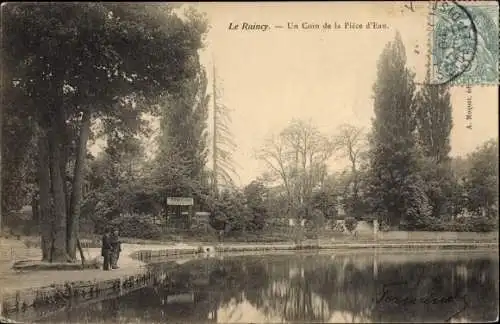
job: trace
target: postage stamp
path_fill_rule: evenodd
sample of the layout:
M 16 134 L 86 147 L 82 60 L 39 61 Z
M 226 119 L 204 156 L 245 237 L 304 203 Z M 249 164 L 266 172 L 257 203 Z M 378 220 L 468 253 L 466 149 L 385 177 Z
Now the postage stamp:
M 435 2 L 431 4 L 430 20 L 429 24 L 432 29 L 430 35 L 430 82 L 434 84 L 449 84 L 458 86 L 477 85 L 498 85 L 498 63 L 499 47 L 498 2 Z

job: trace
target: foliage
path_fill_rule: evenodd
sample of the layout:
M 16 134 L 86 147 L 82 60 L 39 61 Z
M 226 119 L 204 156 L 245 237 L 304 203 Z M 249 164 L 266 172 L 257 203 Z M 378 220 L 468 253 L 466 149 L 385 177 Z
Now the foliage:
M 422 179 L 426 186 L 425 191 L 432 209 L 432 217 L 439 218 L 444 215 L 454 215 L 455 212 L 453 204 L 454 200 L 454 192 L 458 193 L 459 188 L 448 162 L 438 163 L 433 159 L 424 157 L 421 160 L 420 172 Z
M 340 157 L 347 158 L 350 164 L 349 178 L 344 191 L 344 201 L 346 212 L 354 215 L 359 218 L 364 213 L 364 208 L 360 191 L 361 189 L 362 175 L 359 169 L 363 158 L 366 154 L 365 147 L 367 143 L 365 134 L 363 129 L 349 124 L 342 124 L 339 128 L 333 142 L 335 147 L 340 154 Z
M 154 194 L 150 189 L 150 183 L 140 171 L 146 166 L 142 158 L 141 149 L 134 152 L 121 152 L 119 159 L 112 157 L 108 152 L 103 152 L 89 163 L 89 171 L 86 185 L 87 191 L 83 201 L 82 212 L 82 221 L 93 223 L 97 231 L 101 225 L 111 221 L 118 217 L 123 213 L 145 213 L 150 215 L 154 215 L 158 214 L 161 208 L 159 203 L 155 198 Z
M 109 225 L 119 230 L 121 236 L 127 237 L 131 237 L 143 239 L 158 239 L 161 237 L 162 233 L 160 226 L 153 223 L 151 218 L 145 215 L 133 214 L 127 214 L 112 221 Z
M 441 222 L 437 222 L 429 226 L 426 230 L 437 231 L 462 232 L 473 232 L 482 233 L 498 231 L 498 223 L 496 220 L 479 216 L 473 216 L 471 217 L 461 217 L 451 221 Z
M 416 116 L 417 124 L 417 132 L 418 146 L 422 154 L 420 167 L 422 179 L 426 186 L 425 191 L 432 209 L 432 214 L 426 219 L 419 219 L 417 227 L 428 227 L 432 223 L 438 222 L 441 217 L 453 215 L 460 208 L 454 208 L 454 190 L 460 189 L 455 184 L 456 180 L 453 175 L 450 165 L 450 160 L 449 153 L 451 149 L 450 142 L 450 134 L 452 126 L 452 109 L 450 99 L 450 95 L 448 87 L 444 85 L 435 85 L 425 84 L 418 92 L 415 99 L 417 107 L 417 112 Z
M 151 179 L 157 189 L 151 189 L 158 193 L 158 198 L 162 197 L 159 192 L 163 192 L 163 198 L 169 195 L 194 197 L 196 210 L 207 210 L 209 203 L 208 197 L 209 191 L 208 176 L 205 169 L 208 155 L 207 137 L 208 102 L 210 97 L 206 94 L 207 80 L 204 69 L 200 66 L 198 75 L 193 79 L 186 80 L 178 92 L 166 98 L 161 107 L 159 150 L 153 163 L 154 177 Z
M 293 120 L 288 127 L 283 130 L 277 135 L 273 136 L 267 140 L 263 148 L 258 152 L 257 157 L 270 169 L 269 180 L 274 183 L 278 182 L 283 189 L 287 198 L 288 210 L 297 215 L 300 206 L 305 206 L 309 208 L 303 216 L 307 216 L 312 199 L 314 188 L 321 184 L 324 180 L 327 173 L 326 162 L 332 156 L 333 150 L 333 146 L 327 137 L 319 132 L 311 122 L 307 122 L 300 120 Z
M 64 261 L 75 256 L 77 228 L 79 214 L 81 183 L 86 145 L 91 121 L 100 118 L 106 131 L 113 130 L 112 137 L 119 137 L 139 131 L 141 123 L 136 122 L 145 110 L 154 112 L 157 99 L 168 92 L 175 92 L 184 80 L 194 77 L 198 73 L 197 52 L 202 46 L 202 35 L 205 31 L 203 22 L 193 13 L 184 21 L 174 13 L 171 6 L 158 4 L 75 3 L 40 5 L 36 4 L 14 3 L 2 8 L 2 31 L 5 36 L 2 40 L 3 78 L 2 89 L 15 88 L 16 94 L 7 100 L 16 100 L 17 105 L 33 119 L 39 128 L 39 181 L 42 223 L 43 259 L 54 261 Z M 66 183 L 65 175 L 70 161 L 74 161 L 70 186 Z
M 265 224 L 268 212 L 266 204 L 267 196 L 267 191 L 268 191 L 263 182 L 255 180 L 248 185 L 244 188 L 243 192 L 246 200 L 247 206 L 252 216 L 252 219 L 249 225 L 251 230 L 262 230 Z
M 314 224 L 318 229 L 323 227 L 325 225 L 326 221 L 325 214 L 319 209 L 314 209 L 312 213 L 312 215 L 311 219 Z
M 326 219 L 331 219 L 336 217 L 337 213 L 337 194 L 328 188 L 322 187 L 321 189 L 313 193 L 312 202 L 313 207 L 315 210 L 319 210 Z
M 357 226 L 357 222 L 356 218 L 352 217 L 346 217 L 345 220 L 345 227 L 348 231 L 352 233 L 356 228 Z
M 212 210 L 210 222 L 212 227 L 218 230 L 223 230 L 227 233 L 235 233 L 243 231 L 247 228 L 249 223 L 253 218 L 250 211 L 246 205 L 245 197 L 242 193 L 235 190 L 226 190 L 228 189 L 222 191 L 220 195 L 215 200 L 213 203 L 214 209 Z
M 200 65 L 197 77 L 192 79 L 186 80 L 182 85 L 180 91 L 168 97 L 161 106 L 160 151 L 160 155 L 165 155 L 173 151 L 179 152 L 180 157 L 189 164 L 186 176 L 201 181 L 204 168 L 207 162 L 208 150 L 207 146 L 208 108 L 209 97 L 206 93 L 207 85 L 207 80 L 205 70 Z
M 449 89 L 447 85 L 433 85 L 429 83 L 425 84 L 416 95 L 417 115 L 416 113 L 418 141 L 425 157 L 429 158 L 433 161 L 438 164 L 449 161 L 449 153 L 451 149 L 450 142 L 450 135 L 452 127 L 452 110 Z
M 413 224 L 419 218 L 428 216 L 430 212 L 429 203 L 425 193 L 421 189 L 423 184 L 418 173 L 418 153 L 415 141 L 414 134 L 416 127 L 416 106 L 414 100 L 414 75 L 406 66 L 406 57 L 405 50 L 399 32 L 394 41 L 387 44 L 380 57 L 378 64 L 377 80 L 374 86 L 374 103 L 375 117 L 371 136 L 369 157 L 370 161 L 370 173 L 367 191 L 373 212 L 384 215 L 387 220 L 393 225 L 398 224 L 402 221 Z
M 26 204 L 32 204 L 26 198 L 33 194 L 33 185 L 36 180 L 35 175 L 36 145 L 33 122 L 23 109 L 19 109 L 14 102 L 7 102 L 3 106 L 2 112 L 3 116 L 2 133 L 2 164 L 1 168 L 2 172 L 2 198 L 1 207 L 4 214 L 12 211 L 16 211 Z
M 498 213 L 498 140 L 494 139 L 486 142 L 469 156 L 471 166 L 466 176 L 465 189 L 467 196 L 467 209 L 473 213 L 480 214 L 484 211 L 486 217 L 497 217 Z

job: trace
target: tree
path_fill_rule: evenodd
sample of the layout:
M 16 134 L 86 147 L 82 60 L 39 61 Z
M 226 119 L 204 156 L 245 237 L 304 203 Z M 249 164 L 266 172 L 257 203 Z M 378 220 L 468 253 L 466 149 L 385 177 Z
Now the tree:
M 347 124 L 343 125 L 341 125 L 334 138 L 334 146 L 343 158 L 347 158 L 350 163 L 350 180 L 348 186 L 348 191 L 345 196 L 344 199 L 347 211 L 350 212 L 359 217 L 362 213 L 361 204 L 359 194 L 359 186 L 360 182 L 359 167 L 360 161 L 363 156 L 365 145 L 366 147 L 366 137 L 362 128 Z
M 207 161 L 208 153 L 207 143 L 208 111 L 209 96 L 206 94 L 207 84 L 206 73 L 200 65 L 198 75 L 193 79 L 189 79 L 184 82 L 182 86 L 182 90 L 174 94 L 162 105 L 161 132 L 160 148 L 165 155 L 170 151 L 176 151 L 181 152 L 181 156 L 190 163 L 189 172 L 189 176 L 194 179 L 201 179 Z
M 466 158 L 458 156 L 460 157 L 452 157 L 449 164 L 453 180 L 452 183 L 452 194 L 451 203 L 452 215 L 456 216 L 462 213 L 466 209 L 467 205 L 466 182 L 468 170 L 470 169 L 470 160 Z
M 469 157 L 471 166 L 466 177 L 465 185 L 465 189 L 467 196 L 467 209 L 477 214 L 491 218 L 498 215 L 498 139 L 492 139 L 480 145 Z
M 168 153 L 161 151 L 150 164 L 145 175 L 145 183 L 147 191 L 154 195 L 156 201 L 166 207 L 166 197 L 172 197 L 185 196 L 191 194 L 202 202 L 209 200 L 208 193 L 202 179 L 197 179 L 190 176 L 192 169 L 192 161 L 187 159 L 183 151 L 169 150 Z
M 245 230 L 252 217 L 249 210 L 246 206 L 245 196 L 240 191 L 236 190 L 224 189 L 214 201 L 214 209 L 211 215 L 210 223 L 212 227 L 218 230 L 223 230 L 229 233 L 232 232 L 238 232 Z
M 416 116 L 417 124 L 418 145 L 422 154 L 422 177 L 426 185 L 426 192 L 432 207 L 432 215 L 435 221 L 442 216 L 446 215 L 450 216 L 453 211 L 451 204 L 453 200 L 454 180 L 450 165 L 451 160 L 449 154 L 451 149 L 450 142 L 450 135 L 452 127 L 452 110 L 449 90 L 446 85 L 438 85 L 424 84 L 417 94 L 416 98 L 417 112 Z
M 347 230 L 351 233 L 356 229 L 357 225 L 357 220 L 353 217 L 347 217 L 345 220 L 345 226 Z
M 454 212 L 453 207 L 454 195 L 458 193 L 457 188 L 456 180 L 450 167 L 450 162 L 436 163 L 435 160 L 429 157 L 422 157 L 420 163 L 420 174 L 425 186 L 425 191 L 432 209 L 432 217 L 433 221 L 436 221 L 444 216 L 452 216 Z
M 144 149 L 140 140 L 134 137 L 130 137 L 119 141 L 108 138 L 108 146 L 93 159 L 89 163 L 90 170 L 86 178 L 87 188 L 83 206 L 82 221 L 87 221 L 89 225 L 93 225 L 94 231 L 98 233 L 102 232 L 106 224 L 110 224 L 122 215 L 143 214 L 156 215 L 161 208 L 161 204 L 156 201 L 154 193 L 152 189 L 154 181 L 149 178 L 147 172 L 151 166 L 144 158 Z
M 264 227 L 265 222 L 268 212 L 266 203 L 268 199 L 268 191 L 263 182 L 258 180 L 254 180 L 244 188 L 243 192 L 246 200 L 247 205 L 250 211 L 253 216 L 252 223 L 253 227 L 260 230 Z
M 430 158 L 437 164 L 449 162 L 449 154 L 451 149 L 450 142 L 450 135 L 452 127 L 452 109 L 450 99 L 449 87 L 445 85 L 433 85 L 427 82 L 416 95 L 416 103 L 417 107 L 416 114 L 418 141 L 424 156 Z
M 30 185 L 35 181 L 35 177 L 34 173 L 36 156 L 36 145 L 34 129 L 35 125 L 33 121 L 23 108 L 15 105 L 13 101 L 3 103 L 2 148 L 2 211 L 5 215 L 9 212 L 18 210 L 27 203 L 26 199 L 30 189 Z M 16 89 L 11 88 L 2 93 L 5 98 L 9 98 L 7 91 L 16 91 Z
M 312 202 L 314 208 L 322 212 L 323 216 L 327 219 L 331 219 L 337 216 L 338 194 L 333 190 L 325 186 L 324 186 L 317 190 L 313 193 Z
M 227 187 L 234 186 L 233 177 L 236 173 L 234 166 L 234 162 L 232 158 L 232 154 L 236 146 L 235 142 L 233 141 L 231 132 L 229 126 L 231 122 L 230 109 L 220 101 L 221 97 L 220 88 L 217 82 L 216 75 L 217 77 L 215 64 L 213 67 L 213 83 L 212 81 L 213 91 L 212 95 L 213 101 L 213 119 L 212 160 L 213 164 L 212 175 L 212 185 L 213 193 L 215 197 L 218 195 L 219 187 L 219 183 L 223 183 Z
M 327 173 L 326 163 L 333 153 L 333 146 L 326 136 L 322 134 L 309 122 L 298 120 L 293 120 L 290 125 L 283 130 L 277 135 L 273 136 L 267 140 L 263 148 L 258 152 L 257 157 L 269 167 L 272 180 L 279 182 L 284 189 L 288 202 L 288 211 L 293 213 L 300 219 L 303 217 L 298 213 L 300 208 L 306 210 L 303 216 L 307 217 L 312 203 L 313 190 L 317 187 L 321 185 L 325 178 Z
M 154 102 L 168 91 L 175 91 L 181 81 L 196 75 L 197 67 L 193 60 L 202 44 L 201 36 L 204 32 L 204 24 L 197 20 L 182 21 L 168 5 L 92 3 L 87 4 L 73 3 L 44 5 L 17 3 L 3 7 L 3 26 L 4 36 L 2 46 L 6 81 L 22 93 L 20 100 L 26 103 L 31 116 L 36 120 L 39 129 L 38 140 L 40 208 L 42 223 L 42 247 L 44 260 L 55 261 L 74 259 L 76 247 L 83 167 L 89 130 L 92 121 L 98 118 L 116 126 L 137 118 L 146 110 L 156 108 Z M 76 141 L 78 148 L 73 151 L 74 164 L 71 191 L 64 179 L 72 146 Z M 72 136 L 71 130 L 77 130 L 77 136 Z
M 179 91 L 167 98 L 161 107 L 161 113 L 159 151 L 157 158 L 161 160 L 166 157 L 171 156 L 173 151 L 186 165 L 184 176 L 197 182 L 203 188 L 197 188 L 193 190 L 189 187 L 179 188 L 180 192 L 184 195 L 193 197 L 198 208 L 206 205 L 207 203 L 200 193 L 208 190 L 208 183 L 205 170 L 208 154 L 207 140 L 208 116 L 208 109 L 209 97 L 206 93 L 207 87 L 207 80 L 206 73 L 200 64 L 198 74 L 195 78 L 186 80 Z M 180 185 L 187 182 L 183 181 Z
M 395 39 L 387 44 L 382 53 L 378 62 L 377 80 L 374 86 L 374 103 L 375 117 L 372 122 L 372 131 L 369 154 L 371 171 L 368 189 L 368 193 L 373 211 L 386 217 L 391 224 L 395 225 L 403 221 L 407 223 L 414 223 L 419 217 L 427 217 L 430 211 L 427 197 L 422 188 L 423 184 L 418 173 L 418 157 L 414 135 L 416 127 L 416 106 L 414 100 L 414 75 L 406 66 L 406 58 L 405 49 L 399 33 L 397 33 Z

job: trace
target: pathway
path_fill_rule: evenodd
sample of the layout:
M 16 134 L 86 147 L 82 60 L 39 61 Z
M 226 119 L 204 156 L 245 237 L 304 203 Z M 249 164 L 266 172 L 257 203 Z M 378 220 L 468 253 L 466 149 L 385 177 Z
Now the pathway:
M 167 250 L 192 249 L 197 247 L 184 244 L 166 245 L 152 245 L 122 244 L 122 252 L 118 263 L 121 268 L 109 271 L 104 271 L 100 269 L 70 270 L 63 270 L 26 271 L 18 273 L 11 269 L 1 269 L 0 284 L 0 301 L 3 294 L 18 290 L 37 288 L 48 286 L 52 284 L 61 284 L 72 281 L 86 281 L 116 279 L 131 276 L 141 272 L 145 264 L 138 260 L 132 258 L 131 256 L 135 251 L 144 250 Z M 101 248 L 89 248 L 85 253 L 87 258 L 91 259 L 100 256 Z M 40 259 L 40 254 L 38 251 L 38 255 L 34 255 L 34 253 L 30 253 L 31 259 Z M 11 262 L 9 266 L 13 266 Z M 3 267 L 6 267 L 5 262 Z

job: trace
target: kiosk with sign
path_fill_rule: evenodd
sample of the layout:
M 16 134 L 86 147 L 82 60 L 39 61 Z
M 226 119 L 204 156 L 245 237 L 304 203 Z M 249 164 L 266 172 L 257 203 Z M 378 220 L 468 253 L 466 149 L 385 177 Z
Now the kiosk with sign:
M 194 199 L 190 197 L 167 197 L 166 215 L 167 221 L 167 226 L 170 227 L 189 229 L 191 225 L 191 220 L 193 211 Z

